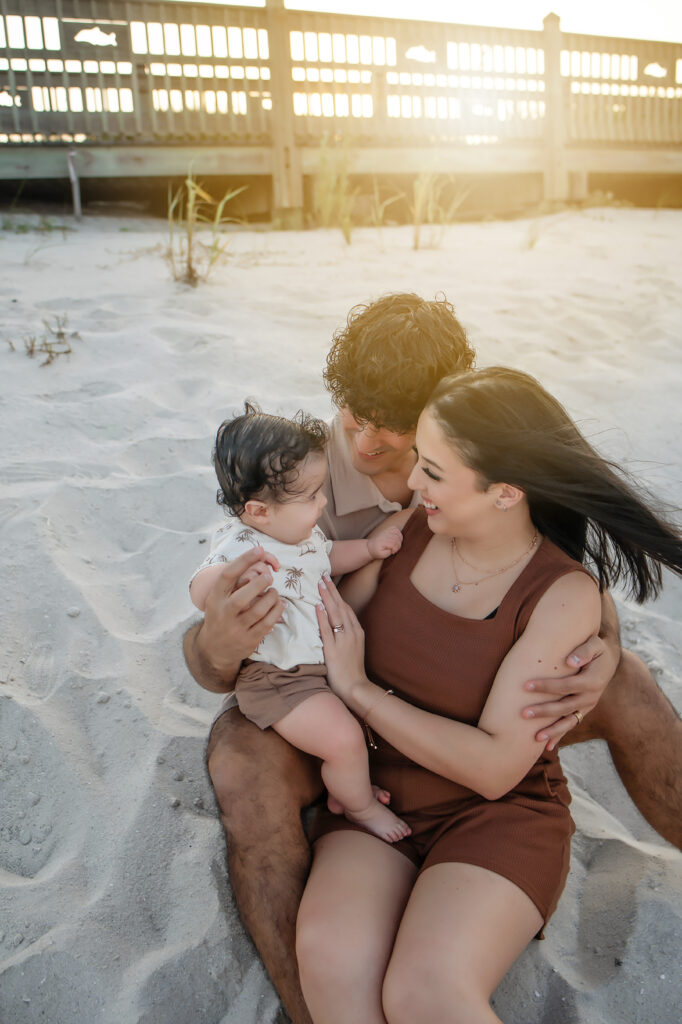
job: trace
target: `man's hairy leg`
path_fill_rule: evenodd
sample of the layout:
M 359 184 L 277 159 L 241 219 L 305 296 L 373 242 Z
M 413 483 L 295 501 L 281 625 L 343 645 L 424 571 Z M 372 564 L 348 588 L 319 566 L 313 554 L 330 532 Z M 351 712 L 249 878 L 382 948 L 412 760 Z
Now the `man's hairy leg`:
M 301 823 L 301 810 L 311 804 L 322 792 L 319 763 L 292 747 L 272 730 L 262 731 L 235 710 L 223 714 L 212 728 L 207 751 L 207 763 L 226 836 L 229 875 L 240 916 L 258 951 L 277 991 L 294 1024 L 311 1024 L 301 991 L 295 954 L 295 930 L 299 905 L 310 867 L 310 849 Z
M 660 835 L 682 850 L 682 722 L 671 704 L 658 686 L 645 664 L 631 652 L 624 650 L 617 670 L 596 707 L 585 720 L 562 739 L 560 745 L 565 746 L 593 739 L 606 739 L 614 763 L 631 798 L 643 816 Z

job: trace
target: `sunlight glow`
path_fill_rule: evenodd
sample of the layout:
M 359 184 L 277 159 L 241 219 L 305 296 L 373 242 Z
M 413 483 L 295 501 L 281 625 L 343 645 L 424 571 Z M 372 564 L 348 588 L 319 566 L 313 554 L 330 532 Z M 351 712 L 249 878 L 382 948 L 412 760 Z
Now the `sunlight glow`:
M 455 23 L 541 30 L 543 18 L 551 12 L 558 14 L 564 32 L 677 42 L 682 42 L 682 4 L 677 0 L 649 0 L 645 3 L 624 3 L 613 0 L 524 0 L 514 3 L 509 0 L 478 0 L 474 5 L 468 0 L 420 0 L 418 9 L 412 0 L 285 0 L 285 7 L 298 10 L 359 14 L 377 17 L 420 19 Z

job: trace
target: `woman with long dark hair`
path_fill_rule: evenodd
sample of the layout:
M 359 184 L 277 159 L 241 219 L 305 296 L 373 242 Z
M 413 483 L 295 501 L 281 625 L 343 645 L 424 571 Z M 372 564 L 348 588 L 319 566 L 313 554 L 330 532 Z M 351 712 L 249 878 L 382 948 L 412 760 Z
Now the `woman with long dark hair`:
M 562 408 L 531 376 L 497 367 L 442 381 L 419 420 L 416 442 L 418 460 L 409 485 L 422 493 L 423 508 L 405 513 L 403 549 L 385 562 L 366 566 L 346 582 L 343 601 L 328 580 L 319 617 L 331 685 L 367 727 L 373 781 L 392 792 L 392 808 L 411 825 L 412 835 L 391 847 L 332 814 L 321 813 L 314 827 L 314 862 L 299 914 L 297 950 L 303 991 L 315 1024 L 398 1024 L 428 1021 L 486 1024 L 497 1020 L 489 997 L 514 960 L 552 914 L 567 876 L 571 833 L 570 798 L 556 753 L 536 741 L 532 717 L 519 726 L 524 681 L 537 673 L 563 675 L 565 655 L 599 627 L 601 587 L 624 584 L 638 602 L 658 593 L 663 565 L 682 575 L 682 544 L 678 530 L 658 516 L 621 473 L 594 451 Z

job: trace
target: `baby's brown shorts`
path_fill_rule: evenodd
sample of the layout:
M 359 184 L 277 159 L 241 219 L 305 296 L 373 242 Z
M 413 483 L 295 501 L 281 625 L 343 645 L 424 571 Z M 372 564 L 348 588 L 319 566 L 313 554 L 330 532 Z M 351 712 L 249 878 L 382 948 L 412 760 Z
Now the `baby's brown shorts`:
M 322 664 L 302 664 L 286 671 L 267 663 L 249 660 L 244 663 L 235 684 L 235 691 L 240 710 L 243 715 L 262 729 L 267 728 L 283 718 L 300 703 L 315 693 L 330 692 L 326 676 L 326 666 Z

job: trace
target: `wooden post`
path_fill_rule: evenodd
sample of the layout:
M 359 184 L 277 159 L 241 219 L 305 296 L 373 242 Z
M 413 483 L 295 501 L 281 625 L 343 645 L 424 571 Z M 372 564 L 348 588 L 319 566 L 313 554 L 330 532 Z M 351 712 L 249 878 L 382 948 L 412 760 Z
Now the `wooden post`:
M 583 201 L 587 199 L 589 194 L 588 187 L 588 173 L 584 170 L 570 173 L 570 198 L 574 201 Z
M 561 33 L 559 17 L 551 12 L 543 21 L 544 31 L 545 77 L 545 130 L 546 152 L 544 179 L 544 198 L 550 202 L 563 201 L 569 199 L 569 177 L 565 168 L 564 150 L 566 139 L 566 111 L 564 90 L 560 64 L 561 52 Z
M 295 141 L 295 118 L 293 110 L 293 98 L 288 20 L 288 13 L 284 8 L 283 0 L 266 0 L 271 78 L 272 109 L 271 116 L 272 132 L 271 139 L 273 162 L 273 217 L 283 228 L 301 228 L 303 220 L 303 181 L 300 154 Z
M 82 215 L 80 185 L 75 166 L 77 155 L 76 150 L 69 150 L 67 156 L 68 172 L 71 183 L 74 214 L 76 220 L 80 222 Z

